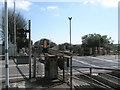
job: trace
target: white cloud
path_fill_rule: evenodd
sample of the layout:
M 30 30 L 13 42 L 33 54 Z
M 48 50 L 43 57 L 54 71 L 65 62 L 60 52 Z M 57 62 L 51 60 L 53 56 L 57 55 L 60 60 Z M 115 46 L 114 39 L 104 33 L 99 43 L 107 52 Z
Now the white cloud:
M 16 0 L 16 8 L 21 9 L 28 11 L 29 11 L 30 7 L 32 4 L 32 3 L 26 0 Z M 8 8 L 13 8 L 14 6 L 14 0 L 7 0 L 8 4 Z M 1 0 L 1 1 L 2 1 L 3 0 Z
M 27 1 L 19 1 L 17 2 L 16 3 L 16 7 L 24 10 L 29 11 L 29 9 L 32 4 L 31 2 Z
M 57 9 L 59 7 L 55 6 L 48 6 L 47 9 Z
M 105 0 L 101 2 L 102 5 L 108 7 L 118 7 L 118 4 L 119 0 L 111 0 L 107 1 L 109 0 Z
M 43 11 L 50 10 L 54 10 L 58 8 L 58 6 L 50 6 L 46 7 L 41 7 L 40 9 Z
M 82 4 L 89 4 L 87 3 L 93 4 L 98 0 L 81 0 L 80 1 L 84 3 Z
M 13 0 L 8 0 L 8 7 L 10 8 L 14 7 L 14 5 Z
M 17 7 L 25 10 L 29 10 L 29 6 L 33 3 L 30 2 L 80 2 L 84 4 L 100 4 L 105 7 L 118 7 L 118 3 L 120 0 L 15 0 L 20 2 L 17 3 L 19 3 L 18 6 L 20 7 Z M 10 8 L 12 6 L 13 8 L 13 0 L 8 0 L 9 4 L 8 2 L 8 5 Z M 40 10 L 54 9 L 58 7 L 54 7 L 50 6 L 50 7 L 43 9 L 43 8 Z M 5 0 L 0 0 L 0 1 L 4 1 Z
M 118 3 L 120 0 L 31 0 L 29 1 L 36 2 L 82 2 L 84 4 L 99 4 L 105 7 L 118 7 Z
M 118 3 L 120 0 L 31 0 L 29 1 L 36 2 L 80 2 L 84 4 L 99 4 L 105 7 L 118 7 Z
M 118 3 L 120 0 L 79 0 L 84 4 L 89 4 L 87 3 L 93 4 L 97 3 L 100 4 L 105 7 L 118 7 Z

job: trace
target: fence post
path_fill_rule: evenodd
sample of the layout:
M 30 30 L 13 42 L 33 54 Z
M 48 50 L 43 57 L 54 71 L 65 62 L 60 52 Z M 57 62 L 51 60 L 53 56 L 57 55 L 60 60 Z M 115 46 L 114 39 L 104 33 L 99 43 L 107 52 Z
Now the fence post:
M 90 77 L 92 74 L 92 68 L 90 68 Z
M 64 56 L 62 57 L 63 61 L 63 83 L 65 80 L 65 68 L 64 70 L 65 66 Z
M 36 76 L 36 56 L 34 55 L 33 67 L 33 78 L 37 77 Z

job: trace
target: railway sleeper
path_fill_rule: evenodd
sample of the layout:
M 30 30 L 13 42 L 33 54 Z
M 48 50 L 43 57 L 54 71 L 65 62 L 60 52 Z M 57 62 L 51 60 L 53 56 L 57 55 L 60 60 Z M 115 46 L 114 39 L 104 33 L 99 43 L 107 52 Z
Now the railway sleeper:
M 120 77 L 120 71 L 113 71 L 109 73 L 108 74 L 118 77 L 119 79 Z
M 77 75 L 78 78 L 79 78 L 79 80 L 81 81 L 81 80 L 89 84 L 91 88 L 90 88 L 91 90 L 114 90 L 114 89 L 112 89 L 111 87 L 108 87 L 108 86 L 104 85 L 104 83 L 101 82 L 94 79 L 93 81 L 91 76 L 91 78 L 85 77 L 84 75 Z M 86 90 L 84 86 L 86 85 L 84 85 L 82 87 L 80 87 L 80 90 L 84 90 L 84 89 Z M 81 86 L 81 85 L 80 86 Z M 83 87 L 84 87 L 84 88 Z M 82 88 L 83 88 L 83 89 Z M 78 89 L 77 90 L 78 90 Z
M 94 85 L 77 85 L 79 86 L 74 86 L 75 90 L 108 90 L 106 88 L 98 87 Z
M 120 78 L 117 77 L 112 75 L 103 73 L 99 73 L 100 76 L 104 77 L 113 82 L 119 85 L 120 79 Z
M 109 86 L 115 89 L 116 90 L 120 88 L 120 87 L 119 83 L 116 83 L 106 77 L 105 77 L 101 75 L 96 75 L 98 76 L 94 76 L 92 77 L 99 81 L 107 85 L 108 86 Z

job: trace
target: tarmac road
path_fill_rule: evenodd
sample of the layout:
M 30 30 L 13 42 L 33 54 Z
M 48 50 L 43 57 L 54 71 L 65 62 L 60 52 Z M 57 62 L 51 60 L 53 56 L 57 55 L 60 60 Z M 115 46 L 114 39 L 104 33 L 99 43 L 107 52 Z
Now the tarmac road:
M 73 61 L 73 66 L 89 67 L 96 67 L 111 68 L 118 68 L 116 69 L 120 68 L 119 65 L 120 62 L 118 61 L 118 57 L 113 55 L 109 56 L 109 55 L 105 56 L 99 56 L 95 57 L 87 56 L 80 56 L 82 57 L 78 56 L 73 56 L 72 63 Z M 10 59 L 12 60 L 9 60 L 9 72 L 10 82 L 12 82 L 11 79 L 15 79 L 16 81 L 20 78 L 24 79 L 29 77 L 29 64 L 21 64 L 17 65 L 14 60 Z M 1 80 L 4 81 L 5 79 L 5 69 L 4 67 L 5 63 L 2 59 L 2 62 L 0 59 L 0 72 L 1 70 L 0 75 L 0 82 Z M 41 68 L 42 66 L 42 70 L 39 70 L 39 72 L 44 73 L 41 71 L 45 71 L 43 69 L 43 65 L 42 64 L 41 66 L 37 68 Z M 82 69 L 82 71 L 89 72 L 89 70 L 87 69 Z M 74 69 L 73 72 L 74 73 L 75 73 Z
M 117 55 L 116 57 L 112 55 L 113 56 L 106 55 L 108 56 L 100 56 L 96 57 L 86 56 L 83 57 L 82 55 L 82 57 L 76 56 L 73 57 L 73 66 L 76 65 L 74 66 L 78 65 L 76 66 L 87 67 L 98 67 L 109 68 L 113 69 L 117 68 L 118 69 L 119 68 L 119 64 L 120 62 L 118 60 Z

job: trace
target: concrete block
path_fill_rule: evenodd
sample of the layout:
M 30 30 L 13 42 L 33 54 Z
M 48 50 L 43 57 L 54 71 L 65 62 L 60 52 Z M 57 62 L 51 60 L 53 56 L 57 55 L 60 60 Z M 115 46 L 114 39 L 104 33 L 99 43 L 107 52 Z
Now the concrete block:
M 48 79 L 57 79 L 58 77 L 58 71 L 57 58 L 56 56 L 49 56 L 46 58 L 45 69 L 45 77 Z
M 16 59 L 17 64 L 29 64 L 29 56 L 17 56 Z

